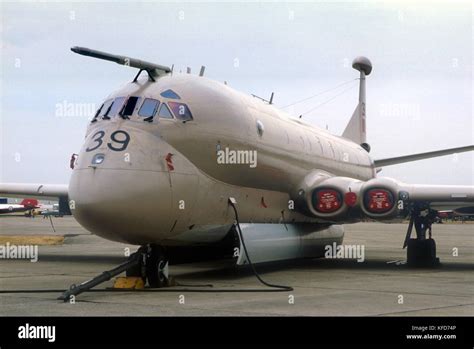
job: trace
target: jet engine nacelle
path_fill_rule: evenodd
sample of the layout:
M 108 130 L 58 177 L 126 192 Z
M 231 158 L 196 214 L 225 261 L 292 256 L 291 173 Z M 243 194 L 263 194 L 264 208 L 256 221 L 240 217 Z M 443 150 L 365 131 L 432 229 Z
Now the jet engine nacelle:
M 299 186 L 296 195 L 297 197 L 296 204 L 299 209 L 308 215 L 326 220 L 335 222 L 344 220 L 346 221 L 356 217 L 360 217 L 361 213 L 359 206 L 359 193 L 363 182 L 347 177 L 331 177 L 330 174 L 319 172 L 308 174 Z
M 375 178 L 368 181 L 363 184 L 360 191 L 361 207 L 362 212 L 371 219 L 378 220 L 388 220 L 402 217 L 405 207 L 404 200 L 408 199 L 408 193 L 402 190 L 401 184 L 395 180 L 390 178 Z

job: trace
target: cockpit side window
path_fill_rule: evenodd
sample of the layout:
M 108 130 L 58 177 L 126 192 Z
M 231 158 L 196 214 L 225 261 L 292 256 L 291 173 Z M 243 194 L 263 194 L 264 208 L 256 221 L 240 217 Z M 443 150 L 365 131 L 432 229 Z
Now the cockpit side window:
M 153 121 L 153 117 L 155 116 L 157 110 L 160 103 L 158 100 L 149 98 L 145 98 L 144 102 L 143 103 L 138 112 L 138 115 L 145 118 L 144 120 L 149 122 Z
M 131 116 L 134 112 L 135 108 L 137 104 L 140 99 L 140 97 L 130 96 L 132 97 L 129 97 L 125 105 L 120 114 L 121 116 L 126 117 Z
M 168 104 L 172 110 L 175 116 L 178 120 L 184 121 L 188 121 L 193 120 L 192 114 L 186 104 L 182 103 L 174 102 L 169 101 Z
M 92 123 L 96 122 L 99 115 L 100 115 L 101 111 L 103 108 L 105 103 L 102 103 L 102 105 L 100 107 L 96 112 L 94 116 L 91 121 L 91 123 Z
M 109 111 L 111 107 L 113 100 L 111 99 L 106 101 L 105 101 L 102 107 L 101 106 L 100 114 L 98 116 L 103 118 Z
M 162 118 L 169 119 L 173 119 L 173 116 L 167 105 L 164 103 L 162 103 L 159 113 L 159 117 Z
M 116 116 L 119 110 L 121 110 L 122 107 L 125 100 L 125 97 L 116 97 L 111 106 L 107 112 L 104 115 L 103 119 L 109 119 L 112 117 Z

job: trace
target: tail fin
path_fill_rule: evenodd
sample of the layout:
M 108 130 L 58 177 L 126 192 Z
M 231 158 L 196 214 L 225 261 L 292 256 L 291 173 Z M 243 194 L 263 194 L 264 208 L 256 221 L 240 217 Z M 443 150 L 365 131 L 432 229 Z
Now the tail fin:
M 369 152 L 371 147 L 367 144 L 366 135 L 366 92 L 365 77 L 371 73 L 372 69 L 372 65 L 369 59 L 360 55 L 359 57 L 355 58 L 352 64 L 352 67 L 360 72 L 359 102 L 353 114 L 342 135 L 342 137 L 346 138 L 360 145 Z

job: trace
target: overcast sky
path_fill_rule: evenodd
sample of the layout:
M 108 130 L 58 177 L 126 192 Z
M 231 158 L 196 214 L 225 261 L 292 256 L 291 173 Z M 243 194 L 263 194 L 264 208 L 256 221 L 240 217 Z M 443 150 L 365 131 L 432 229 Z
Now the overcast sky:
M 0 182 L 19 182 L 67 183 L 70 175 L 69 160 L 71 154 L 80 150 L 88 120 L 86 115 L 60 115 L 58 107 L 67 103 L 97 105 L 113 90 L 131 80 L 136 70 L 74 54 L 69 48 L 77 45 L 135 57 L 184 70 L 190 66 L 195 74 L 201 65 L 206 65 L 206 76 L 229 84 L 236 89 L 268 98 L 275 91 L 274 103 L 279 107 L 359 77 L 349 64 L 355 56 L 364 55 L 370 58 L 375 68 L 367 80 L 367 130 L 374 157 L 380 158 L 473 144 L 472 81 L 472 8 L 470 3 L 426 3 L 421 5 L 378 3 L 286 3 L 233 3 L 221 4 L 196 2 L 191 4 L 141 3 L 62 3 L 1 3 L 1 47 Z M 381 175 L 397 178 L 408 183 L 453 184 L 474 184 L 473 172 L 474 154 L 468 153 L 384 168 Z M 304 117 L 307 121 L 341 134 L 357 103 L 358 83 L 354 81 L 287 110 L 297 115 L 323 104 Z

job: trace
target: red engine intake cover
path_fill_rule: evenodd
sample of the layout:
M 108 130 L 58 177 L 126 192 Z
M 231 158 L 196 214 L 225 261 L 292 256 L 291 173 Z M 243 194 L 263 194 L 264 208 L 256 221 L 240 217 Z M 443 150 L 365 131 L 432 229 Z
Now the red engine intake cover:
M 384 213 L 389 211 L 393 208 L 394 204 L 393 194 L 389 191 L 384 189 L 370 189 L 365 195 L 365 206 L 368 211 L 374 213 Z
M 315 209 L 320 212 L 325 213 L 331 213 L 336 211 L 341 208 L 342 205 L 341 194 L 337 191 L 333 189 L 321 189 L 316 191 L 313 195 L 313 204 Z

